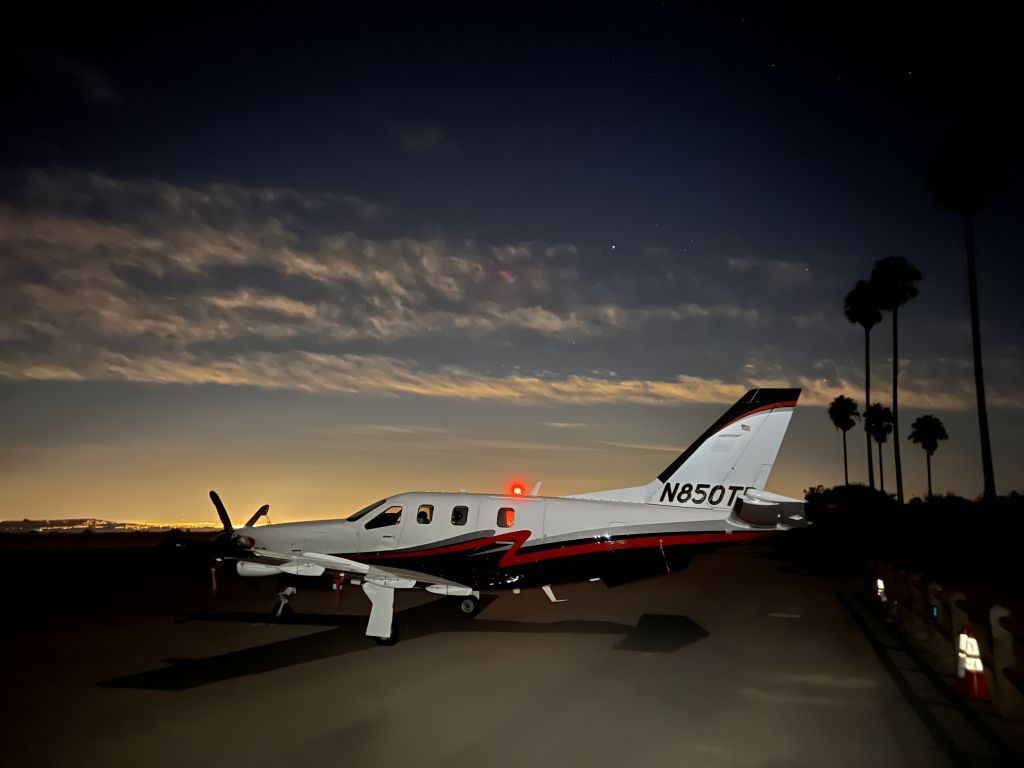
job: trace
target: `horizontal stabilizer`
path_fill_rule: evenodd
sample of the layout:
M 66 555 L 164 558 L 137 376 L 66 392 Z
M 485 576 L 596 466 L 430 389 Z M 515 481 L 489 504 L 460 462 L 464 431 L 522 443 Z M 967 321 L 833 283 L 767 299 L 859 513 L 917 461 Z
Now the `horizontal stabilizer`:
M 762 490 L 749 489 L 736 501 L 731 516 L 732 521 L 751 526 L 772 528 L 782 525 L 793 527 L 805 527 L 809 525 L 805 515 L 805 502 Z

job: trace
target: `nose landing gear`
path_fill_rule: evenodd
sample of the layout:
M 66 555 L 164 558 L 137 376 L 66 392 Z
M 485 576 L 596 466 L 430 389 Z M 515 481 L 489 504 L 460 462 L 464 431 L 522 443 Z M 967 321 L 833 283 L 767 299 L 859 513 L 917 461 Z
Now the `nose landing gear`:
M 283 622 L 288 620 L 294 613 L 289 600 L 297 594 L 297 588 L 288 586 L 278 593 L 279 601 L 274 607 L 271 612 L 271 617 L 273 621 Z

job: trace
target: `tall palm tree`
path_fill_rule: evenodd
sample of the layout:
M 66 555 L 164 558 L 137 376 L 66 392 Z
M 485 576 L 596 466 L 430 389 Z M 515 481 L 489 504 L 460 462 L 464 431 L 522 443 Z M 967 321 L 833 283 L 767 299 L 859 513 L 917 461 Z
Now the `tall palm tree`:
M 983 368 L 977 286 L 975 243 L 975 220 L 984 208 L 987 198 L 1005 189 L 1005 180 L 999 170 L 999 165 L 989 144 L 967 140 L 948 147 L 934 158 L 927 171 L 927 183 L 936 205 L 961 217 L 963 223 L 964 239 L 967 263 L 974 371 L 984 484 L 984 500 L 991 502 L 996 498 L 996 491 L 988 423 Z
M 893 427 L 899 435 L 898 408 L 898 308 L 916 296 L 918 292 L 915 283 L 921 280 L 922 273 L 904 257 L 890 255 L 876 262 L 870 278 L 878 309 L 892 312 L 892 401 Z M 898 439 L 894 443 L 894 457 L 898 504 L 903 504 L 904 500 L 900 447 Z
M 844 460 L 844 476 L 845 484 L 849 486 L 847 447 L 846 439 L 848 430 L 855 426 L 856 420 L 859 416 L 857 403 L 853 399 L 840 394 L 831 403 L 828 410 L 828 414 L 834 426 L 842 432 Z
M 948 435 L 941 420 L 931 414 L 926 414 L 917 418 L 912 424 L 912 430 L 907 439 L 920 446 L 926 451 L 927 471 L 928 497 L 930 501 L 932 493 L 931 457 L 937 449 L 939 441 L 948 440 Z
M 865 413 L 865 425 L 870 437 L 874 439 L 878 445 L 879 479 L 879 488 L 884 494 L 884 473 L 882 453 L 882 444 L 886 442 L 888 435 L 893 432 L 892 411 L 889 407 L 885 407 L 878 403 L 867 406 Z
M 872 286 L 866 281 L 857 281 L 854 287 L 846 296 L 844 302 L 844 311 L 847 318 L 851 323 L 860 325 L 864 328 L 865 336 L 865 404 L 870 403 L 870 333 L 872 328 L 881 321 L 881 315 L 876 304 Z M 871 436 L 867 429 L 867 422 L 865 422 L 868 474 L 869 487 L 874 488 L 874 476 L 871 446 Z

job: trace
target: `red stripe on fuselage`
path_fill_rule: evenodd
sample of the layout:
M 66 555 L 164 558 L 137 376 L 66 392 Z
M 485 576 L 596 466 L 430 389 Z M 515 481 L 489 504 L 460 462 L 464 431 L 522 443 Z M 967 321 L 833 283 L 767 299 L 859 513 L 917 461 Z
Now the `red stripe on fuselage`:
M 725 429 L 732 424 L 754 414 L 761 412 L 778 408 L 791 407 L 795 407 L 797 403 L 795 401 L 773 403 L 764 405 L 746 412 L 725 424 L 721 429 Z
M 750 541 L 770 534 L 776 531 L 724 532 L 714 532 L 687 534 L 673 533 L 614 540 L 596 541 L 553 548 L 533 552 L 520 550 L 532 533 L 527 530 L 522 530 L 433 549 L 405 551 L 380 551 L 350 556 L 356 560 L 404 558 L 439 555 L 475 549 L 493 544 L 513 542 L 514 546 L 504 553 L 498 565 L 505 568 L 552 559 L 587 554 L 669 546 L 712 544 L 736 544 Z

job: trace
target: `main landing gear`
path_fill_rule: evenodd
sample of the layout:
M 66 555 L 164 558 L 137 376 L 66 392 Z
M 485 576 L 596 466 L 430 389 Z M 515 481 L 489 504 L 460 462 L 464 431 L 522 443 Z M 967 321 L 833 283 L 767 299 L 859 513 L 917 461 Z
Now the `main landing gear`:
M 458 605 L 459 614 L 466 618 L 472 618 L 480 611 L 480 602 L 479 598 L 471 595 L 459 598 Z

